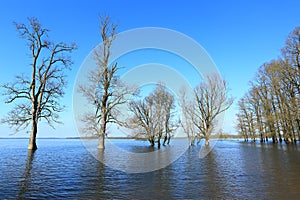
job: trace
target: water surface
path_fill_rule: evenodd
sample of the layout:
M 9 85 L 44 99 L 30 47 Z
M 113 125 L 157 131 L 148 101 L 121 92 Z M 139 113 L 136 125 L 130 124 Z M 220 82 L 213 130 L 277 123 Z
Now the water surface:
M 0 139 L 0 193 L 1 199 L 36 199 L 47 198 L 70 199 L 255 199 L 300 199 L 300 149 L 295 145 L 282 145 L 245 143 L 237 141 L 219 141 L 209 154 L 202 159 L 198 158 L 200 146 L 190 148 L 177 160 L 165 168 L 147 173 L 135 173 L 131 174 L 116 170 L 103 164 L 93 157 L 79 139 L 38 139 L 38 149 L 33 155 L 26 150 L 28 140 L 20 139 Z M 117 140 L 116 143 L 128 151 L 139 152 L 153 151 L 146 142 L 131 140 Z M 175 139 L 170 145 L 162 148 L 174 148 L 176 144 L 183 142 Z M 119 155 L 119 159 L 116 165 L 123 164 L 129 161 Z M 146 163 L 135 163 L 142 167 Z M 162 156 L 160 159 L 169 159 Z

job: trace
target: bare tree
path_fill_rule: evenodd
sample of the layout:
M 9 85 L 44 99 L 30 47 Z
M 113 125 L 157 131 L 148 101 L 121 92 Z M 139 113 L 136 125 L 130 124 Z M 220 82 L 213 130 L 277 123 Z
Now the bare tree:
M 256 135 L 255 126 L 254 120 L 255 121 L 254 117 L 255 115 L 255 110 L 251 103 L 249 96 L 245 96 L 247 97 L 241 99 L 238 103 L 238 106 L 240 110 L 240 112 L 237 116 L 239 117 L 238 121 L 239 121 L 238 127 L 240 128 L 240 131 L 244 137 L 246 134 L 246 139 L 247 141 L 250 136 L 255 143 L 256 139 Z
M 291 67 L 287 61 L 279 60 L 276 60 L 266 63 L 261 66 L 256 76 L 255 80 L 251 82 L 251 90 L 239 101 L 241 102 L 245 99 L 247 99 L 247 109 L 240 105 L 239 107 L 240 113 L 238 117 L 243 116 L 245 121 L 247 122 L 248 116 L 253 112 L 256 119 L 255 128 L 257 132 L 259 132 L 262 142 L 270 136 L 272 139 L 273 143 L 282 142 L 284 137 L 285 143 L 295 142 L 297 133 L 299 138 L 299 126 L 298 122 L 299 116 L 299 97 L 293 81 L 292 82 L 294 74 L 290 72 Z M 250 123 L 244 123 L 243 130 L 246 130 Z M 240 115 L 243 111 L 244 115 Z
M 155 138 L 156 134 L 158 131 L 158 122 L 157 117 L 159 117 L 155 114 L 154 107 L 154 103 L 150 101 L 151 100 L 146 98 L 142 100 L 131 101 L 129 104 L 129 108 L 133 115 L 129 120 L 129 125 L 135 132 L 135 137 L 143 137 L 147 139 L 150 143 L 151 147 L 155 145 Z
M 298 76 L 295 83 L 296 84 L 299 86 L 300 82 L 299 83 L 300 71 L 300 27 L 296 27 L 288 36 L 286 40 L 286 44 L 282 51 L 283 56 L 285 59 L 290 65 L 290 66 Z
M 188 103 L 189 108 L 184 109 L 187 113 L 189 118 L 192 122 L 195 127 L 194 129 L 197 133 L 196 132 L 197 137 L 205 139 L 205 144 L 208 145 L 209 143 L 209 139 L 213 131 L 218 131 L 220 130 L 215 130 L 215 126 L 217 122 L 217 117 L 231 106 L 233 102 L 233 98 L 228 98 L 228 89 L 226 81 L 221 79 L 216 73 L 212 75 L 208 75 L 202 83 L 194 89 L 194 103 Z
M 80 85 L 79 90 L 87 99 L 91 103 L 94 108 L 94 111 L 86 114 L 82 119 L 86 126 L 84 130 L 91 133 L 99 136 L 98 149 L 104 149 L 105 139 L 107 132 L 107 123 L 116 123 L 120 125 L 124 125 L 122 121 L 118 120 L 119 112 L 120 114 L 119 106 L 127 102 L 128 96 L 135 93 L 135 89 L 128 86 L 120 80 L 120 76 L 117 74 L 120 69 L 117 63 L 110 63 L 111 47 L 113 42 L 116 37 L 116 30 L 117 26 L 111 22 L 110 18 L 106 16 L 107 17 L 100 17 L 100 27 L 102 43 L 95 51 L 96 68 L 88 73 L 88 83 Z
M 27 40 L 32 60 L 31 67 L 32 71 L 31 78 L 24 75 L 16 76 L 15 81 L 1 86 L 5 89 L 4 95 L 7 96 L 6 103 L 12 103 L 20 100 L 15 106 L 1 122 L 6 123 L 11 127 L 15 127 L 17 132 L 31 124 L 32 129 L 31 131 L 28 149 L 35 150 L 37 149 L 36 140 L 38 129 L 38 122 L 43 119 L 47 121 L 50 126 L 54 128 L 53 122 L 59 123 L 59 117 L 58 113 L 62 112 L 65 107 L 60 104 L 59 100 L 64 94 L 64 89 L 66 86 L 66 77 L 64 73 L 65 69 L 68 69 L 72 63 L 71 59 L 66 54 L 71 53 L 76 48 L 75 44 L 68 45 L 62 42 L 58 43 L 49 42 L 48 34 L 49 30 L 43 28 L 36 18 L 29 18 L 29 25 L 15 23 L 17 30 L 22 38 Z
M 188 139 L 189 141 L 189 145 L 192 146 L 194 145 L 196 139 L 199 138 L 197 134 L 196 128 L 193 123 L 192 120 L 194 118 L 194 114 L 193 110 L 194 106 L 194 101 L 188 101 L 186 92 L 187 94 L 186 88 L 182 88 L 181 93 L 180 101 L 180 105 L 182 112 L 182 119 L 180 120 L 180 124 L 183 129 L 184 133 L 187 134 Z
M 171 93 L 167 91 L 163 83 L 157 83 L 156 87 L 152 93 L 147 97 L 149 101 L 153 102 L 155 106 L 154 107 L 154 111 L 156 115 L 158 124 L 158 129 L 157 138 L 158 146 L 159 148 L 161 144 L 160 141 L 164 132 L 164 140 L 163 144 L 165 145 L 166 141 L 169 144 L 171 136 L 171 132 L 174 131 L 175 125 L 173 122 L 175 104 L 174 103 L 174 97 Z
M 289 76 L 286 77 L 289 79 L 289 82 L 292 87 L 289 88 L 289 97 L 290 95 L 293 111 L 292 109 L 293 121 L 294 126 L 297 126 L 293 129 L 298 132 L 298 136 L 300 140 L 300 85 L 300 27 L 296 27 L 288 36 L 286 40 L 286 44 L 282 51 L 283 56 L 288 66 L 286 71 Z M 295 139 L 294 137 L 294 141 L 296 141 Z
M 248 142 L 249 134 L 248 135 L 248 130 L 246 129 L 245 118 L 244 114 L 241 109 L 240 112 L 236 114 L 237 120 L 236 128 L 239 134 L 239 135 L 243 137 L 245 142 Z
M 248 105 L 246 110 L 240 103 L 238 118 L 238 127 L 241 132 L 245 132 L 248 134 L 247 129 L 249 125 L 247 123 L 247 117 L 251 111 L 255 111 L 256 121 L 256 131 L 258 131 L 261 137 L 261 141 L 264 141 L 263 136 L 268 142 L 268 136 L 271 136 L 273 143 L 277 143 L 279 137 L 279 142 L 285 141 L 287 143 L 296 142 L 296 137 L 300 138 L 300 56 L 300 28 L 296 27 L 289 35 L 286 40 L 286 44 L 282 51 L 282 59 L 274 60 L 268 63 L 264 63 L 259 69 L 254 80 L 251 83 L 251 90 L 239 101 L 241 102 L 245 99 L 247 99 Z
M 164 139 L 163 143 L 165 146 L 165 143 L 169 144 L 172 132 L 177 128 L 174 121 L 174 110 L 175 108 L 174 97 L 171 93 L 166 90 L 165 86 L 161 83 L 158 83 L 154 91 L 142 100 L 138 100 L 130 102 L 129 108 L 133 115 L 130 120 L 133 128 L 137 131 L 137 135 L 142 136 L 147 138 L 153 147 L 156 139 L 160 149 L 161 144 L 160 140 L 161 140 L 164 134 Z
M 252 109 L 254 113 L 254 118 L 256 122 L 255 125 L 255 129 L 257 130 L 260 137 L 260 142 L 264 142 L 265 141 L 265 137 L 266 135 L 263 128 L 263 126 L 264 128 L 262 115 L 263 109 L 259 94 L 259 88 L 255 87 L 249 91 L 249 95 L 247 97 L 249 104 L 253 109 Z M 254 130 L 253 130 L 254 132 L 256 131 Z

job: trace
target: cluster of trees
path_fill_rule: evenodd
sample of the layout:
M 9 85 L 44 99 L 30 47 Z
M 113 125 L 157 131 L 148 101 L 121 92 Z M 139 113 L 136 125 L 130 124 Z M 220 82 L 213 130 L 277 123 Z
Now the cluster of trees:
M 129 127 L 136 131 L 136 137 L 143 137 L 147 138 L 152 146 L 154 146 L 156 140 L 157 141 L 159 149 L 161 144 L 160 140 L 164 137 L 163 146 L 166 142 L 169 144 L 171 137 L 171 133 L 176 130 L 177 126 L 174 120 L 175 109 L 174 96 L 161 84 L 157 84 L 157 85 L 153 92 L 141 100 L 132 100 L 129 104 L 129 110 L 131 111 L 132 115 L 129 120 Z
M 153 147 L 157 141 L 159 148 L 161 145 L 161 140 L 164 136 L 164 144 L 170 142 L 171 134 L 173 130 L 171 123 L 173 123 L 174 97 L 171 93 L 167 91 L 163 84 L 158 84 L 154 91 L 142 100 L 130 100 L 132 96 L 136 97 L 138 93 L 138 89 L 133 86 L 129 86 L 122 82 L 118 73 L 119 70 L 118 63 L 110 63 L 111 46 L 116 36 L 116 31 L 117 25 L 111 22 L 109 17 L 100 18 L 101 28 L 101 33 L 102 45 L 95 50 L 96 68 L 89 73 L 88 82 L 81 85 L 79 89 L 83 96 L 87 98 L 88 102 L 93 105 L 94 110 L 90 111 L 83 116 L 82 120 L 85 125 L 82 131 L 99 136 L 98 149 L 104 149 L 104 143 L 107 132 L 107 124 L 114 123 L 120 126 L 126 127 L 135 131 L 134 136 L 147 139 Z M 124 104 L 128 104 L 130 115 L 129 119 L 123 120 L 119 120 L 124 117 L 124 112 L 120 118 L 120 108 Z
M 100 18 L 101 39 L 103 43 L 95 52 L 96 68 L 89 73 L 88 83 L 80 86 L 79 90 L 94 108 L 92 112 L 87 114 L 82 118 L 85 125 L 84 131 L 99 135 L 98 149 L 103 149 L 108 123 L 114 123 L 133 129 L 136 137 L 145 137 L 153 147 L 157 141 L 159 147 L 163 138 L 163 144 L 170 142 L 172 132 L 181 126 L 189 139 L 192 146 L 196 139 L 205 139 L 207 145 L 213 132 L 218 132 L 218 116 L 232 105 L 233 99 L 228 97 L 228 85 L 218 74 L 211 74 L 205 77 L 201 84 L 194 89 L 192 94 L 188 94 L 183 90 L 180 99 L 181 120 L 175 123 L 176 113 L 175 98 L 166 88 L 163 84 L 157 84 L 156 88 L 145 98 L 130 100 L 131 95 L 136 96 L 137 89 L 122 82 L 118 74 L 119 68 L 117 63 L 110 64 L 111 46 L 116 36 L 116 25 L 111 22 L 109 17 Z M 275 143 L 284 141 L 288 143 L 300 140 L 300 26 L 288 35 L 281 58 L 264 64 L 260 68 L 255 78 L 251 83 L 251 88 L 238 103 L 239 111 L 237 115 L 237 129 L 247 142 L 249 137 L 254 141 L 259 138 L 261 142 L 268 141 L 269 137 Z M 31 131 L 28 149 L 37 150 L 36 141 L 39 120 L 46 120 L 51 127 L 55 123 L 59 123 L 59 113 L 63 111 L 64 107 L 58 100 L 63 96 L 66 85 L 65 69 L 70 69 L 72 62 L 69 56 L 76 48 L 76 44 L 57 43 L 51 42 L 48 35 L 49 30 L 44 28 L 35 18 L 29 18 L 29 25 L 23 24 L 15 24 L 20 36 L 27 41 L 28 47 L 32 58 L 30 78 L 24 75 L 16 76 L 14 81 L 3 85 L 6 103 L 16 103 L 14 107 L 1 122 L 13 127 L 18 131 L 31 125 Z M 128 104 L 129 117 L 127 121 L 119 120 L 120 105 Z
M 169 144 L 172 132 L 181 126 L 188 137 L 192 146 L 196 139 L 205 139 L 207 145 L 211 135 L 215 130 L 219 115 L 229 108 L 234 99 L 227 97 L 228 88 L 226 82 L 216 74 L 208 75 L 200 85 L 194 89 L 193 94 L 187 94 L 183 91 L 180 103 L 182 118 L 179 123 L 174 121 L 180 109 L 176 109 L 174 97 L 161 82 L 156 87 L 148 96 L 142 99 L 136 98 L 138 89 L 123 83 L 118 73 L 120 69 L 117 63 L 110 63 L 111 46 L 116 37 L 116 25 L 110 21 L 110 17 L 102 17 L 100 29 L 102 45 L 94 51 L 96 63 L 95 69 L 90 72 L 87 78 L 88 82 L 81 85 L 78 90 L 88 101 L 94 109 L 82 116 L 82 120 L 85 125 L 83 131 L 99 136 L 98 149 L 104 149 L 105 139 L 107 132 L 107 124 L 114 123 L 134 130 L 135 136 L 148 139 L 153 147 L 157 141 L 159 148 L 163 138 L 163 144 Z M 6 103 L 15 103 L 15 106 L 2 121 L 19 131 L 31 125 L 32 129 L 29 142 L 28 149 L 37 150 L 36 139 L 39 121 L 46 120 L 51 127 L 54 123 L 59 123 L 59 113 L 63 111 L 64 106 L 60 105 L 59 99 L 63 96 L 66 85 L 65 69 L 70 69 L 72 62 L 69 56 L 76 48 L 75 44 L 56 43 L 50 42 L 47 30 L 34 18 L 29 18 L 29 25 L 23 24 L 15 24 L 20 36 L 26 40 L 32 57 L 31 70 L 31 77 L 23 76 L 17 76 L 15 81 L 2 85 L 4 89 L 4 94 L 7 98 Z M 128 112 L 129 116 L 127 120 L 120 120 L 119 116 L 124 114 L 120 109 L 124 104 L 128 104 Z
M 117 63 L 109 63 L 111 50 L 111 45 L 116 36 L 116 25 L 111 22 L 109 17 L 105 17 L 100 19 L 101 25 L 101 29 L 102 44 L 95 52 L 95 58 L 97 62 L 96 69 L 90 72 L 88 79 L 89 83 L 80 86 L 80 92 L 84 96 L 95 109 L 85 115 L 82 120 L 85 124 L 83 131 L 98 135 L 99 137 L 98 149 L 104 149 L 104 141 L 107 134 L 107 124 L 114 123 L 131 129 L 136 137 L 147 139 L 152 147 L 157 143 L 159 148 L 161 145 L 161 139 L 163 139 L 163 144 L 169 144 L 172 134 L 181 124 L 189 139 L 192 146 L 195 140 L 205 138 L 207 145 L 211 134 L 215 129 L 215 124 L 217 124 L 217 116 L 229 108 L 234 99 L 227 97 L 228 88 L 226 82 L 216 74 L 205 76 L 205 81 L 195 88 L 191 98 L 186 98 L 185 94 L 181 98 L 181 108 L 184 114 L 182 121 L 175 123 L 176 116 L 175 111 L 176 109 L 174 96 L 170 93 L 162 83 L 158 83 L 155 89 L 149 95 L 142 99 L 134 98 L 130 100 L 132 96 L 137 97 L 137 89 L 122 82 L 118 74 L 119 69 Z M 128 110 L 129 118 L 126 120 L 120 120 L 120 105 L 128 104 Z
M 247 142 L 250 137 L 255 142 L 257 138 L 262 142 L 267 141 L 270 137 L 274 143 L 285 141 L 287 143 L 295 142 L 300 139 L 300 26 L 291 32 L 287 38 L 285 47 L 282 50 L 282 56 L 278 59 L 262 65 L 259 70 L 254 80 L 250 82 L 251 88 L 238 103 L 239 111 L 237 115 L 237 129 Z

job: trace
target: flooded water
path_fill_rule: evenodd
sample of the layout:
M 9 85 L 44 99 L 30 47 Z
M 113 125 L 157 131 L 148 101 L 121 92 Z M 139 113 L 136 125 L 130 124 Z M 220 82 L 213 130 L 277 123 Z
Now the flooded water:
M 74 139 L 38 139 L 38 150 L 33 154 L 27 151 L 27 140 L 21 139 L 0 139 L 0 195 L 1 199 L 42 199 L 46 198 L 67 199 L 300 199 L 300 148 L 294 145 L 282 145 L 245 143 L 237 141 L 219 141 L 207 156 L 201 159 L 199 157 L 199 146 L 189 148 L 174 162 L 162 169 L 146 173 L 128 173 L 111 168 L 98 161 L 84 146 L 80 140 Z M 116 142 L 126 149 L 137 152 L 144 152 L 151 151 L 147 142 L 131 140 L 119 140 Z M 166 149 L 173 149 L 178 141 L 173 141 L 170 146 L 162 147 Z M 124 162 L 121 155 L 114 155 L 120 158 L 117 162 Z M 135 163 L 143 167 L 146 163 Z M 162 155 L 159 159 L 168 159 Z M 111 152 L 109 156 L 114 156 Z

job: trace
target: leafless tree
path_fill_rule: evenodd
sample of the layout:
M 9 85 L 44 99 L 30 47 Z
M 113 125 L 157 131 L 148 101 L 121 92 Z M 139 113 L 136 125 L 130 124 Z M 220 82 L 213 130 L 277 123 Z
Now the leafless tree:
M 298 137 L 300 138 L 300 27 L 296 27 L 288 36 L 286 40 L 286 44 L 282 51 L 284 59 L 288 65 L 290 67 L 288 67 L 284 69 L 288 69 L 284 72 L 290 75 L 285 78 L 288 79 L 290 84 L 293 86 L 289 88 L 289 94 L 291 102 L 293 109 L 292 113 L 293 117 L 293 122 L 296 126 L 295 129 L 298 133 Z
M 241 99 L 238 103 L 238 106 L 240 110 L 240 113 L 238 113 L 239 120 L 238 118 L 239 123 L 238 127 L 241 128 L 241 132 L 244 137 L 246 136 L 246 141 L 250 136 L 254 142 L 256 141 L 255 116 L 255 111 L 254 102 L 251 103 L 249 96 L 245 96 L 247 97 Z M 243 125 L 243 127 L 240 126 Z
M 127 102 L 129 96 L 137 91 L 132 87 L 130 87 L 120 80 L 120 76 L 117 74 L 120 68 L 116 62 L 111 64 L 110 62 L 111 48 L 113 42 L 116 37 L 116 31 L 117 25 L 111 22 L 110 17 L 106 16 L 104 17 L 100 17 L 100 27 L 102 43 L 95 51 L 96 68 L 88 73 L 88 83 L 82 84 L 80 85 L 79 90 L 87 99 L 94 109 L 93 112 L 85 113 L 87 114 L 81 118 L 86 125 L 84 131 L 90 132 L 99 136 L 98 149 L 104 149 L 105 145 L 105 139 L 107 132 L 107 127 L 108 123 L 116 123 L 120 125 L 124 125 L 122 121 L 117 119 L 120 113 L 119 106 Z
M 163 143 L 165 146 L 165 143 L 169 144 L 172 132 L 177 128 L 174 121 L 174 110 L 175 108 L 174 97 L 171 93 L 167 91 L 164 85 L 161 83 L 156 86 L 153 92 L 146 97 L 142 100 L 138 100 L 130 102 L 129 108 L 132 113 L 132 116 L 130 120 L 132 126 L 136 131 L 138 136 L 146 137 L 149 141 L 153 147 L 156 140 L 158 144 L 159 149 L 161 145 L 160 139 L 161 140 L 164 134 L 164 139 Z
M 164 132 L 164 140 L 163 144 L 165 145 L 166 141 L 169 145 L 171 134 L 174 130 L 174 127 L 176 130 L 176 127 L 173 120 L 174 114 L 174 110 L 175 106 L 174 101 L 174 97 L 171 93 L 166 90 L 166 88 L 163 83 L 158 83 L 156 87 L 153 92 L 147 97 L 150 101 L 154 102 L 155 108 L 155 114 L 157 115 L 158 127 L 158 131 L 157 138 L 158 146 L 159 148 L 161 144 L 160 141 Z
M 16 103 L 14 107 L 1 122 L 8 124 L 11 127 L 15 127 L 17 132 L 27 127 L 31 124 L 32 129 L 31 131 L 28 149 L 35 150 L 37 149 L 36 140 L 38 129 L 38 122 L 43 119 L 47 121 L 50 126 L 54 128 L 53 122 L 59 123 L 59 117 L 58 113 L 62 112 L 64 108 L 60 103 L 60 99 L 64 94 L 64 89 L 67 83 L 64 72 L 66 69 L 70 69 L 72 62 L 68 54 L 77 48 L 75 44 L 68 45 L 62 42 L 58 43 L 50 42 L 48 35 L 49 30 L 43 28 L 36 18 L 29 18 L 29 25 L 15 23 L 17 30 L 22 38 L 26 40 L 30 51 L 30 55 L 32 59 L 31 68 L 31 77 L 22 74 L 15 77 L 15 81 L 1 85 L 5 90 L 4 94 L 7 98 L 6 103 Z
M 259 69 L 254 80 L 251 83 L 251 90 L 239 101 L 242 102 L 246 97 L 249 103 L 246 112 L 243 106 L 239 105 L 239 112 L 237 116 L 238 120 L 238 127 L 239 131 L 248 134 L 247 129 L 247 115 L 253 110 L 255 111 L 256 121 L 255 128 L 259 133 L 261 137 L 261 142 L 266 141 L 262 138 L 265 137 L 267 142 L 269 136 L 272 137 L 273 143 L 282 142 L 283 140 L 287 143 L 296 142 L 296 137 L 300 138 L 300 27 L 296 27 L 288 36 L 284 47 L 282 50 L 282 58 L 263 64 Z
M 189 101 L 187 97 L 187 93 L 186 88 L 182 88 L 181 93 L 180 101 L 180 105 L 182 112 L 182 117 L 180 121 L 180 124 L 183 129 L 184 132 L 187 136 L 189 141 L 189 145 L 192 146 L 194 145 L 196 139 L 199 138 L 197 134 L 196 128 L 193 123 L 192 120 L 194 118 L 194 114 L 193 110 L 194 106 L 194 101 Z
M 213 131 L 220 131 L 215 129 L 215 124 L 216 126 L 218 116 L 225 111 L 231 106 L 233 102 L 233 98 L 228 98 L 228 89 L 226 81 L 222 79 L 216 74 L 212 74 L 206 76 L 204 81 L 198 86 L 194 90 L 194 99 L 190 102 L 185 105 L 187 105 L 183 110 L 185 111 L 192 123 L 196 127 L 191 129 L 195 131 L 198 138 L 204 138 L 207 146 L 209 143 L 209 139 Z
M 252 90 L 249 91 L 249 96 L 248 94 L 247 98 L 249 102 L 249 106 L 252 107 L 255 123 L 253 130 L 254 133 L 256 133 L 255 129 L 258 133 L 260 138 L 260 142 L 264 142 L 265 140 L 266 135 L 263 128 L 264 127 L 263 123 L 262 112 L 263 112 L 262 105 L 259 94 L 259 88 L 255 87 L 253 87 Z
M 295 83 L 299 86 L 300 68 L 300 27 L 296 27 L 288 36 L 286 40 L 286 44 L 282 51 L 283 56 L 285 59 L 290 65 L 290 66 L 298 76 L 298 78 Z
M 247 120 L 247 116 L 252 111 L 254 111 L 256 120 L 255 129 L 260 133 L 262 143 L 264 141 L 263 134 L 266 138 L 271 136 L 274 143 L 280 142 L 285 141 L 289 143 L 296 140 L 297 132 L 299 137 L 299 126 L 298 122 L 299 116 L 299 96 L 295 87 L 292 76 L 295 75 L 290 73 L 291 66 L 287 61 L 281 60 L 275 60 L 268 63 L 266 63 L 261 66 L 255 78 L 251 83 L 251 88 L 249 92 L 244 95 L 246 96 L 240 100 L 242 101 L 245 97 L 249 103 L 246 112 L 242 105 L 239 108 L 240 112 L 239 117 L 244 115 L 244 120 Z M 244 122 L 244 126 L 239 128 L 244 130 L 248 127 Z M 248 113 L 241 116 L 241 112 Z
M 245 128 L 247 127 L 245 123 L 245 116 L 241 109 L 240 112 L 236 114 L 237 122 L 236 127 L 237 131 L 239 134 L 239 135 L 243 137 L 245 142 L 248 142 L 249 137 L 248 130 Z
M 135 137 L 143 137 L 145 138 L 150 142 L 151 146 L 155 146 L 155 140 L 156 134 L 158 131 L 158 124 L 157 115 L 155 115 L 155 111 L 153 102 L 149 101 L 150 100 L 146 98 L 142 100 L 131 101 L 129 104 L 129 108 L 133 115 L 129 120 L 129 125 L 135 132 Z

